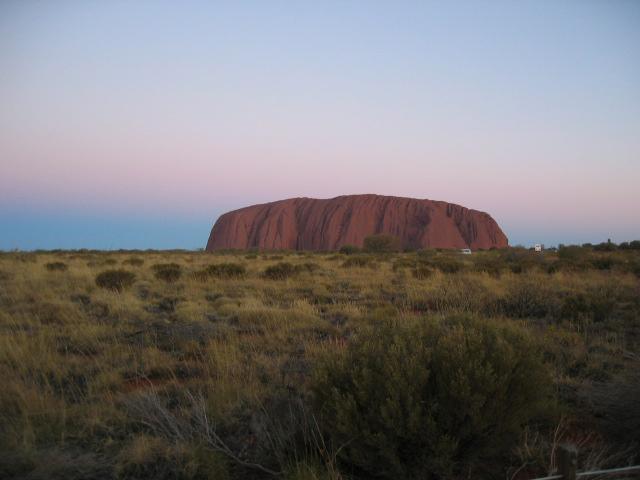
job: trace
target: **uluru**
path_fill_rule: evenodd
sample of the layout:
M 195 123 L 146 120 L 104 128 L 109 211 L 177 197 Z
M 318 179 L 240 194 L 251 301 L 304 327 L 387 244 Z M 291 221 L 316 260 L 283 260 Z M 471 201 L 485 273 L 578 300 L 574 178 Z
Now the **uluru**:
M 361 246 L 368 235 L 385 234 L 397 237 L 402 248 L 469 248 L 473 250 L 508 247 L 508 240 L 496 221 L 487 213 L 442 201 L 369 194 L 341 196 L 329 199 L 295 198 L 250 206 L 229 212 L 220 216 L 213 226 L 206 247 L 207 251 L 223 249 L 247 249 L 254 248 L 268 250 L 282 249 L 320 251 L 336 250 L 345 245 Z

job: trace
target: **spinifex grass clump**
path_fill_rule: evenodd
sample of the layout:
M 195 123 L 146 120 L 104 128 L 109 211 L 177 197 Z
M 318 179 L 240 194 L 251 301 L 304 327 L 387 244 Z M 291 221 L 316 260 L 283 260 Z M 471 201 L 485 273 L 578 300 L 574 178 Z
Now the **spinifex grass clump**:
M 49 271 L 66 271 L 68 268 L 67 264 L 66 264 L 62 262 L 50 262 L 45 265 L 46 269 Z
M 367 255 L 352 255 L 342 263 L 342 268 L 352 268 L 357 267 L 361 268 L 366 267 L 375 268 L 376 264 L 373 258 Z
M 421 280 L 427 279 L 433 275 L 433 269 L 428 266 L 424 264 L 418 264 L 412 269 L 412 273 L 415 278 Z
M 182 268 L 179 264 L 173 263 L 168 263 L 166 264 L 159 264 L 153 265 L 154 276 L 158 279 L 164 281 L 168 283 L 173 283 L 180 279 L 182 275 Z
M 208 276 L 219 278 L 243 278 L 246 274 L 246 267 L 240 263 L 236 263 L 226 262 L 227 263 L 222 263 L 208 266 L 204 271 Z
M 300 269 L 288 262 L 281 262 L 274 265 L 267 267 L 263 273 L 263 277 L 268 279 L 275 280 L 283 280 L 293 276 L 299 273 Z
M 439 255 L 434 257 L 426 263 L 434 268 L 439 270 L 444 273 L 456 273 L 462 270 L 464 266 L 461 261 L 456 258 L 452 256 Z
M 102 288 L 120 292 L 130 287 L 134 284 L 136 277 L 134 273 L 124 270 L 107 270 L 97 275 L 95 279 L 96 285 Z
M 132 258 L 125 259 L 123 262 L 124 265 L 128 265 L 138 267 L 142 266 L 144 263 L 144 259 L 137 257 L 130 257 Z

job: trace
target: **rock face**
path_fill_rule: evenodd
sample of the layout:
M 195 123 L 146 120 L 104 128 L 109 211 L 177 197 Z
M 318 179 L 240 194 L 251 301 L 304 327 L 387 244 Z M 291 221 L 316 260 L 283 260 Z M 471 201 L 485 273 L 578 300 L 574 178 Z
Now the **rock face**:
M 442 201 L 427 200 L 367 194 L 342 196 L 330 199 L 295 198 L 247 207 L 226 213 L 219 217 L 212 229 L 207 245 L 206 250 L 255 248 L 262 249 L 335 250 L 346 244 L 362 246 L 365 237 L 374 234 L 388 234 L 398 237 L 403 248 L 460 248 L 483 249 L 508 247 L 508 239 L 497 224 L 489 214 Z

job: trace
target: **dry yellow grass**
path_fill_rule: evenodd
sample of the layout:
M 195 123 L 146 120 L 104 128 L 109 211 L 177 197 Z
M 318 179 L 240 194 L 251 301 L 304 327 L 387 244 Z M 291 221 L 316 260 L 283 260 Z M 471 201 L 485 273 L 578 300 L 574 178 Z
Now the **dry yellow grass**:
M 343 267 L 346 256 L 334 254 L 256 253 L 209 254 L 196 252 L 41 252 L 0 254 L 0 466 L 0 476 L 19 478 L 31 472 L 34 476 L 150 478 L 242 478 L 248 472 L 227 456 L 210 453 L 201 457 L 202 442 L 192 436 L 168 442 L 146 427 L 129 406 L 142 396 L 154 395 L 171 405 L 187 401 L 184 393 L 203 395 L 210 420 L 221 426 L 230 444 L 244 446 L 249 456 L 256 440 L 252 414 L 266 409 L 277 398 L 307 394 L 307 382 L 317 358 L 339 354 L 359 331 L 389 317 L 408 322 L 460 312 L 515 322 L 536 332 L 560 389 L 616 381 L 638 366 L 640 327 L 640 285 L 633 271 L 637 253 L 617 254 L 613 270 L 559 268 L 555 273 L 546 273 L 555 256 L 521 274 L 513 273 L 498 252 L 479 253 L 468 258 L 454 257 L 464 267 L 459 273 L 442 273 L 435 264 L 427 278 L 415 278 L 411 266 L 435 256 L 452 256 L 446 252 L 422 257 L 414 252 L 376 257 L 370 266 Z M 95 283 L 96 274 L 109 269 L 122 269 L 135 273 L 135 285 L 120 292 L 99 288 Z M 210 265 L 230 262 L 245 265 L 246 275 L 240 278 L 206 278 L 196 275 Z M 289 472 L 292 478 L 340 478 L 331 468 L 301 461 Z M 264 279 L 264 269 L 281 261 L 301 266 L 312 262 L 317 268 L 303 267 L 287 280 Z M 167 283 L 153 276 L 153 264 L 178 263 L 184 272 L 178 281 Z M 482 259 L 501 264 L 501 274 L 489 274 L 476 267 Z M 45 264 L 62 261 L 68 269 L 51 271 Z M 578 409 L 567 414 L 578 419 L 586 412 Z M 164 457 L 159 468 L 148 465 Z

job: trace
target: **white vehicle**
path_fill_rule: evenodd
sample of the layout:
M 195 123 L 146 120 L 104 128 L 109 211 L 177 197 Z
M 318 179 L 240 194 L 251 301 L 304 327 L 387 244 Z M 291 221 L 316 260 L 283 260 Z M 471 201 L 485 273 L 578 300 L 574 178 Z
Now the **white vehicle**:
M 538 252 L 542 252 L 544 248 L 545 247 L 541 244 L 535 244 L 534 247 L 534 251 Z
M 463 254 L 467 255 L 472 254 L 472 253 L 471 249 L 467 248 L 465 248 L 460 250 L 460 253 Z

